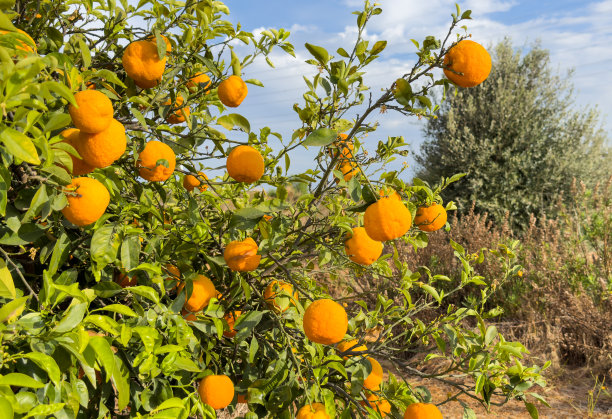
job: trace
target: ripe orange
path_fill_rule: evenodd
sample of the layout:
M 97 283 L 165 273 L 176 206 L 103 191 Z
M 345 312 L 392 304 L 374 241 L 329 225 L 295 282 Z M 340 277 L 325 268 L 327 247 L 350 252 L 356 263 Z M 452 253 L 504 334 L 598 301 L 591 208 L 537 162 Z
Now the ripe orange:
M 490 72 L 492 65 L 491 57 L 483 46 L 471 40 L 462 40 L 451 48 L 445 56 L 443 64 L 446 77 L 461 87 L 473 87 L 481 83 L 486 80 Z
M 230 378 L 225 375 L 210 375 L 203 378 L 200 382 L 198 388 L 198 392 L 203 402 L 216 410 L 225 408 L 231 403 L 234 397 L 234 385 Z
M 370 265 L 376 261 L 381 255 L 383 250 L 383 246 L 382 242 L 373 240 L 367 235 L 365 228 L 361 227 L 355 227 L 352 234 L 345 242 L 345 251 L 348 257 L 354 262 L 363 265 Z
M 296 419 L 330 419 L 330 416 L 326 412 L 324 404 L 320 403 L 311 403 L 313 404 L 303 406 L 299 409 L 297 413 Z
M 370 407 L 376 411 L 378 411 L 381 417 L 385 418 L 391 411 L 391 406 L 388 400 L 380 398 L 374 394 L 370 394 L 367 396 L 367 400 L 369 403 Z M 366 407 L 366 402 L 361 400 L 360 404 Z
M 112 118 L 107 129 L 98 133 L 92 134 L 80 131 L 79 136 L 79 152 L 84 161 L 97 168 L 103 168 L 108 166 L 121 157 L 126 150 L 127 142 L 124 125 Z
M 410 212 L 402 202 L 396 199 L 388 197 L 384 197 L 372 204 L 366 209 L 364 217 L 364 227 L 369 237 L 378 241 L 385 241 L 394 239 L 403 236 L 410 228 L 412 221 L 412 216 Z
M 354 352 L 367 351 L 367 346 L 364 344 L 358 346 L 358 339 L 351 339 L 353 340 L 339 342 L 337 346 L 337 350 L 341 353 L 349 351 Z M 346 355 L 342 358 L 347 359 L 351 356 L 356 356 L 354 355 Z
M 233 149 L 229 154 L 227 159 L 226 166 L 229 176 L 238 182 L 251 183 L 255 182 L 261 178 L 265 169 L 264 159 L 260 152 L 251 146 L 242 145 Z
M 238 76 L 232 75 L 220 83 L 217 91 L 219 99 L 223 104 L 229 107 L 238 107 L 247 96 L 248 90 L 246 83 Z
M 308 339 L 316 343 L 331 345 L 341 341 L 346 333 L 348 328 L 348 318 L 345 309 L 338 303 L 330 299 L 320 299 L 311 303 L 306 310 L 303 317 L 303 325 L 304 331 Z
M 153 140 L 146 143 L 145 148 L 140 152 L 137 164 L 139 168 L 139 176 L 150 181 L 165 181 L 171 176 L 175 169 L 176 163 L 176 159 L 174 151 L 166 144 L 156 140 Z M 167 163 L 162 162 L 164 159 Z
M 128 76 L 133 79 L 136 85 L 144 89 L 150 88 L 156 86 L 161 80 L 165 67 L 167 55 L 161 60 L 157 51 L 157 46 L 155 38 L 151 38 L 147 40 L 134 41 L 127 46 L 122 57 L 122 64 Z M 168 40 L 164 37 L 167 46 L 166 51 L 168 54 L 171 50 L 171 46 Z
M 199 179 L 195 176 L 191 175 L 186 175 L 183 179 L 183 185 L 187 191 L 192 192 L 195 187 L 199 187 L 198 189 L 202 192 L 208 188 L 208 184 L 202 184 Z M 204 179 L 209 179 L 203 172 L 198 172 L 197 175 Z
M 191 92 L 195 92 L 199 88 L 203 88 L 206 95 L 210 91 L 211 83 L 210 77 L 207 74 L 200 72 L 191 77 L 187 82 L 186 86 Z
M 170 124 L 176 124 L 181 123 L 186 121 L 190 114 L 190 110 L 189 106 L 186 106 L 178 109 L 171 113 L 166 117 L 166 121 Z M 174 104 L 171 108 L 179 108 L 183 104 L 184 100 L 182 96 L 177 96 Z M 162 104 L 167 106 L 171 104 L 171 100 L 169 98 Z
M 74 125 L 82 132 L 92 134 L 99 133 L 107 129 L 113 119 L 113 108 L 111 100 L 102 92 L 88 89 L 76 93 L 74 97 L 78 107 L 70 104 L 68 109 Z
M 92 172 L 95 168 L 83 160 L 72 155 L 71 154 L 72 162 L 72 175 L 77 176 L 84 175 Z M 61 132 L 60 136 L 64 138 L 64 142 L 73 146 L 78 153 L 81 154 L 80 149 L 79 130 L 75 128 L 69 128 Z
M 181 311 L 181 313 L 183 317 L 186 321 L 196 321 L 197 319 L 196 315 L 187 310 L 184 309 L 184 307 Z
M 428 403 L 415 403 L 408 406 L 406 410 L 404 415 L 404 419 L 443 419 L 442 414 L 436 405 Z
M 446 225 L 447 219 L 447 213 L 444 207 L 436 202 L 431 205 L 418 208 L 414 221 L 414 225 L 423 231 L 430 232 L 438 230 Z
M 224 318 L 228 324 L 229 331 L 224 331 L 223 335 L 229 338 L 233 338 L 237 333 L 237 332 L 234 328 L 235 323 L 237 319 L 241 316 L 242 312 L 240 311 L 231 311 L 233 312 L 228 312 L 224 317 Z
M 191 294 L 184 304 L 185 309 L 192 312 L 198 312 L 208 305 L 210 299 L 217 296 L 217 291 L 214 285 L 210 279 L 202 275 L 198 275 L 196 279 L 193 280 L 193 289 Z
M 114 283 L 115 282 L 118 284 L 123 288 L 131 287 L 132 286 L 136 286 L 138 282 L 136 274 L 131 277 L 129 276 L 125 272 L 115 273 Z
M 83 177 L 73 179 L 70 185 L 66 186 L 68 205 L 61 211 L 67 220 L 78 226 L 85 226 L 93 223 L 99 219 L 104 213 L 110 201 L 110 195 L 107 189 L 102 183 L 95 179 Z
M 371 371 L 364 381 L 363 385 L 366 389 L 373 390 L 378 390 L 383 379 L 383 370 L 381 365 L 374 359 L 368 356 L 367 360 L 371 366 Z
M 268 284 L 264 291 L 264 299 L 267 305 L 274 311 L 278 313 L 285 312 L 292 303 L 292 298 L 297 302 L 298 296 L 297 290 L 295 293 L 293 287 L 291 284 L 284 281 L 273 280 Z
M 24 31 L 20 29 L 16 30 L 21 34 L 25 36 L 30 40 L 32 45 L 20 40 L 18 41 L 18 45 L 15 46 L 15 49 L 23 51 L 30 53 L 35 53 L 37 52 L 36 45 L 35 41 Z M 4 35 L 10 33 L 9 31 L 4 30 L 0 30 L 0 35 Z
M 251 271 L 257 269 L 262 256 L 257 254 L 258 248 L 258 244 L 250 237 L 242 241 L 232 241 L 225 248 L 223 256 L 226 263 L 231 270 L 241 272 Z

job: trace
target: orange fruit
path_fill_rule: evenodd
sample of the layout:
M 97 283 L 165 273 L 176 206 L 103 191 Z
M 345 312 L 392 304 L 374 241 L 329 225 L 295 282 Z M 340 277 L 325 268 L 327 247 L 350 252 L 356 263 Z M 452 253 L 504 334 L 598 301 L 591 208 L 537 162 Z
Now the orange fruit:
M 238 182 L 251 183 L 255 182 L 261 178 L 265 169 L 264 159 L 260 152 L 251 146 L 242 145 L 233 149 L 229 154 L 227 159 L 226 166 L 229 176 Z
M 447 223 L 447 213 L 444 207 L 438 203 L 434 203 L 429 206 L 419 207 L 414 218 L 414 225 L 423 231 L 430 232 L 441 229 Z
M 297 411 L 296 419 L 330 419 L 330 416 L 326 412 L 324 404 L 320 403 L 311 403 L 313 404 L 303 406 Z
M 264 300 L 271 309 L 278 313 L 284 312 L 288 309 L 292 302 L 292 298 L 297 301 L 298 297 L 297 291 L 294 292 L 293 286 L 291 284 L 284 281 L 273 280 L 268 284 L 264 291 Z
M 176 163 L 176 159 L 174 151 L 166 144 L 156 140 L 153 140 L 146 143 L 145 148 L 140 152 L 137 164 L 139 168 L 139 174 L 141 177 L 150 181 L 165 181 L 171 176 L 175 169 Z M 162 160 L 166 160 L 167 166 L 161 161 Z
M 200 382 L 198 388 L 198 392 L 203 402 L 216 410 L 225 408 L 231 403 L 234 397 L 234 385 L 230 378 L 225 375 L 210 375 L 203 378 Z
M 483 46 L 471 40 L 462 40 L 451 48 L 445 55 L 443 64 L 446 77 L 461 87 L 473 87 L 481 83 L 486 80 L 490 72 L 492 65 L 491 57 Z
M 390 188 L 384 188 L 380 190 L 379 191 L 379 196 L 383 197 L 387 196 L 387 197 L 401 201 L 402 199 L 400 194 L 396 191 Z
M 247 96 L 248 90 L 246 83 L 238 76 L 232 75 L 218 85 L 217 93 L 220 101 L 225 105 L 229 107 L 238 107 Z
M 383 379 L 383 370 L 381 365 L 374 359 L 368 356 L 367 360 L 371 366 L 371 371 L 364 381 L 363 386 L 370 390 L 378 390 Z
M 165 120 L 170 124 L 176 124 L 181 123 L 186 121 L 186 119 L 190 114 L 190 110 L 189 105 L 176 110 L 168 115 Z M 184 100 L 182 96 L 177 96 L 173 108 L 179 108 L 183 104 Z M 171 104 L 171 100 L 169 98 L 162 104 L 167 106 Z
M 443 419 L 442 414 L 436 405 L 428 403 L 415 403 L 408 406 L 404 414 L 404 419 Z
M 345 251 L 350 260 L 361 265 L 370 265 L 376 261 L 381 255 L 383 250 L 383 246 L 382 242 L 373 240 L 367 235 L 365 228 L 361 227 L 355 227 L 352 234 L 345 242 Z
M 126 150 L 127 142 L 124 125 L 112 118 L 107 129 L 98 133 L 93 134 L 80 131 L 79 136 L 79 152 L 84 161 L 90 165 L 97 168 L 103 168 L 108 166 L 121 157 Z
M 72 175 L 77 176 L 84 175 L 92 172 L 95 168 L 83 160 L 75 156 L 71 155 L 72 163 Z M 75 128 L 69 128 L 61 132 L 60 136 L 64 138 L 64 142 L 74 147 L 77 152 L 81 155 L 80 149 L 79 130 Z
M 208 305 L 210 299 L 217 296 L 217 291 L 214 285 L 210 279 L 202 275 L 198 275 L 196 279 L 193 280 L 193 288 L 191 294 L 184 304 L 185 309 L 192 312 L 198 312 Z
M 371 408 L 376 411 L 384 418 L 391 412 L 391 405 L 388 400 L 381 398 L 374 394 L 368 394 L 367 399 Z M 359 402 L 362 406 L 366 406 L 368 404 L 364 401 Z
M 183 185 L 187 191 L 191 192 L 194 188 L 199 187 L 198 189 L 202 192 L 208 188 L 208 184 L 202 184 L 199 179 L 195 176 L 191 175 L 186 175 L 183 179 Z M 204 179 L 209 179 L 203 172 L 198 172 L 197 175 Z
M 257 269 L 261 259 L 261 255 L 257 255 L 258 247 L 257 243 L 250 237 L 242 241 L 232 241 L 225 248 L 223 256 L 226 263 L 231 270 L 241 272 L 251 271 Z
M 337 344 L 337 348 L 338 352 L 349 352 L 347 351 L 356 352 L 367 351 L 366 344 L 358 345 L 358 339 L 353 339 L 348 341 L 343 341 Z M 351 356 L 356 356 L 354 355 L 346 355 L 342 358 L 347 359 Z
M 134 41 L 127 46 L 123 54 L 122 60 L 122 64 L 128 76 L 133 79 L 136 85 L 144 89 L 150 88 L 156 86 L 160 82 L 165 69 L 167 55 L 160 59 L 157 49 L 156 38 L 151 38 L 146 40 Z M 166 51 L 168 54 L 171 50 L 171 46 L 168 40 L 164 37 L 167 46 Z
M 111 100 L 102 92 L 88 89 L 76 93 L 74 97 L 78 107 L 70 104 L 68 109 L 74 125 L 82 132 L 92 134 L 99 133 L 107 129 L 111 123 L 114 111 Z
M 123 288 L 131 287 L 132 286 L 136 286 L 138 282 L 136 274 L 131 277 L 129 276 L 125 272 L 121 272 L 116 274 L 115 275 L 114 281 L 118 284 Z
M 181 281 L 181 273 L 179 269 L 175 266 L 171 264 L 167 264 L 163 267 L 163 271 L 169 275 L 171 276 L 166 277 L 165 280 L 170 281 L 176 281 L 176 284 L 169 290 L 171 291 L 175 289 Z
M 21 40 L 18 41 L 18 45 L 15 46 L 15 49 L 31 53 L 35 53 L 37 52 L 36 45 L 35 41 L 24 31 L 20 29 L 16 29 L 18 30 L 16 31 L 25 36 L 30 40 L 32 45 L 29 44 Z M 0 35 L 4 35 L 10 33 L 12 33 L 11 32 L 4 30 L 0 30 Z
M 211 86 L 211 79 L 207 74 L 200 72 L 191 77 L 186 83 L 186 87 L 192 92 L 197 91 L 198 88 L 203 88 L 207 95 L 209 91 Z
M 66 219 L 77 226 L 85 226 L 93 223 L 99 219 L 104 213 L 110 201 L 110 195 L 107 189 L 102 183 L 95 179 L 84 177 L 74 178 L 71 183 L 66 188 L 67 193 L 66 195 L 68 203 L 66 207 L 61 210 Z
M 372 204 L 366 209 L 364 217 L 364 227 L 369 237 L 377 241 L 385 241 L 394 239 L 403 236 L 410 228 L 412 221 L 412 216 L 410 212 L 402 202 L 396 199 L 388 197 L 384 197 Z
M 311 303 L 306 310 L 303 317 L 303 325 L 304 331 L 308 339 L 316 343 L 331 345 L 340 342 L 346 333 L 348 328 L 348 318 L 345 309 L 338 303 L 330 299 L 320 299 Z
M 360 171 L 355 162 L 346 162 L 338 165 L 337 168 L 342 174 L 345 181 L 349 181 L 354 176 L 360 172 Z
M 237 333 L 237 332 L 234 328 L 235 323 L 237 319 L 241 316 L 242 312 L 240 311 L 235 311 L 231 312 L 227 312 L 224 318 L 228 324 L 229 331 L 224 331 L 223 335 L 229 338 L 233 338 Z

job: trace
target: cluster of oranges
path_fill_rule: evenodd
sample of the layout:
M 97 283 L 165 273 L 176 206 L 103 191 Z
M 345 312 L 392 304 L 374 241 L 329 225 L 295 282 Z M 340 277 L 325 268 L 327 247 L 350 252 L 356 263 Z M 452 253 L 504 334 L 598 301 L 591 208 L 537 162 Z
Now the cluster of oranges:
M 66 129 L 61 135 L 80 155 L 72 157 L 72 175 L 80 176 L 111 165 L 125 153 L 127 140 L 124 126 L 113 117 L 114 111 L 110 98 L 93 88 L 75 93 L 76 106 L 70 104 L 69 111 L 75 128 Z M 406 234 L 413 225 L 426 232 L 438 230 L 447 223 L 446 208 L 435 202 L 418 208 L 414 220 L 397 191 L 377 200 L 365 210 L 363 227 L 355 227 L 345 242 L 346 253 L 353 262 L 363 265 L 373 264 L 382 254 L 384 241 L 394 240 Z M 324 297 L 309 304 L 303 316 L 303 332 L 311 342 L 326 345 L 334 345 L 347 362 L 367 362 L 370 371 L 363 383 L 367 399 L 363 402 L 379 412 L 383 418 L 391 412 L 391 404 L 377 395 L 383 380 L 383 368 L 377 360 L 366 355 L 367 347 L 356 339 L 344 340 L 348 330 L 348 317 L 343 305 Z M 62 211 L 67 220 L 78 226 L 90 225 L 101 217 L 109 204 L 110 196 L 106 187 L 97 179 L 77 176 L 66 189 L 68 204 Z M 159 57 L 156 39 L 152 37 L 129 44 L 122 58 L 124 70 L 139 88 L 148 89 L 156 86 L 161 82 L 166 65 L 167 56 Z M 488 65 L 477 44 L 471 41 L 461 41 L 450 50 L 444 59 L 445 75 L 458 85 L 468 87 L 483 82 L 490 70 L 490 56 Z M 159 182 L 167 180 L 175 172 L 176 156 L 171 147 L 160 141 L 153 140 L 146 143 L 137 160 L 139 175 L 148 181 Z M 265 170 L 264 158 L 259 151 L 249 145 L 240 145 L 229 153 L 226 164 L 228 175 L 237 182 L 254 183 L 262 177 Z M 261 260 L 257 243 L 251 237 L 227 244 L 223 256 L 229 269 L 236 272 L 249 272 L 257 269 Z M 234 400 L 234 384 L 227 375 L 208 375 L 199 382 L 198 391 L 203 402 L 215 409 L 225 408 Z M 213 282 L 204 275 L 198 275 L 192 282 L 192 290 L 183 307 L 183 314 L 188 321 L 197 319 L 196 314 L 204 310 L 212 299 L 221 297 Z M 299 297 L 292 284 L 281 281 L 271 281 L 264 291 L 264 300 L 275 313 L 283 313 Z M 342 133 L 330 153 L 337 161 L 337 168 L 348 182 L 360 170 L 353 157 L 354 146 Z M 229 107 L 238 107 L 247 95 L 246 83 L 238 76 L 231 76 L 219 84 L 217 91 L 220 102 Z M 167 99 L 163 104 L 172 108 L 165 120 L 171 124 L 184 123 L 191 114 L 184 97 L 178 96 L 174 101 Z M 442 418 L 439 410 L 433 404 L 417 403 L 409 406 L 404 415 L 405 419 Z M 299 408 L 297 418 L 329 418 L 322 403 L 314 403 Z M 183 184 L 187 191 L 206 190 L 206 174 L 199 172 L 184 177 Z M 189 90 L 204 86 L 206 94 L 210 88 L 211 79 L 205 73 L 197 73 L 186 82 Z M 241 316 L 242 311 L 231 311 L 224 316 L 229 329 L 223 333 L 229 339 L 237 334 L 235 326 Z M 184 287 L 180 271 L 170 264 L 166 269 L 171 279 L 177 280 L 179 293 Z M 136 279 L 121 273 L 118 281 L 123 286 L 135 285 Z M 172 52 L 170 40 L 162 36 L 166 46 L 166 55 Z M 472 56 L 483 58 L 475 65 Z

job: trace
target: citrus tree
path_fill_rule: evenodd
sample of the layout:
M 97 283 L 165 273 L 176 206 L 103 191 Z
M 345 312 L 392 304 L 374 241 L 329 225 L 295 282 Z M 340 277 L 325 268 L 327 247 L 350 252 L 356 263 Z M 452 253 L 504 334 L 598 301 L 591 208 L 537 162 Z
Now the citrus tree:
M 242 71 L 257 59 L 266 58 L 275 47 L 293 55 L 288 31 L 269 29 L 256 36 L 223 20 L 230 10 L 220 1 L 143 0 L 139 1 L 2 1 L 0 48 L 0 80 L 2 99 L 0 190 L 0 411 L 3 417 L 215 417 L 217 410 L 248 403 L 246 418 L 442 417 L 437 405 L 455 401 L 464 404 L 467 418 L 474 415 L 463 399 L 469 397 L 488 406 L 519 397 L 536 418 L 534 400 L 542 398 L 528 389 L 544 384 L 539 367 L 520 364 L 527 351 L 520 343 L 507 341 L 485 320 L 499 313 L 481 308 L 493 289 L 490 279 L 475 276 L 471 264 L 483 262 L 484 252 L 473 255 L 451 241 L 462 270 L 461 281 L 441 291 L 445 276 L 429 274 L 427 267 L 410 267 L 398 257 L 397 240 L 424 248 L 429 232 L 444 227 L 452 203 L 442 204 L 438 193 L 461 176 L 443 178 L 435 189 L 416 179 L 408 185 L 399 171 L 385 171 L 385 164 L 404 152 L 402 136 L 379 141 L 374 154 L 364 152 L 365 135 L 375 131 L 374 111 L 386 110 L 430 118 L 436 110 L 428 96 L 433 88 L 454 89 L 452 82 L 433 73 L 439 67 L 460 87 L 482 82 L 491 69 L 485 49 L 457 34 L 470 12 L 454 14 L 446 38 L 429 37 L 419 43 L 415 67 L 377 97 L 362 82 L 367 67 L 385 49 L 386 41 L 371 43 L 363 37 L 367 22 L 382 10 L 367 1 L 357 15 L 358 36 L 354 44 L 331 53 L 317 45 L 305 44 L 317 75 L 306 79 L 304 102 L 293 106 L 302 123 L 288 139 L 266 127 L 253 129 L 247 119 L 234 111 L 260 81 L 242 79 Z M 412 376 L 437 378 L 457 389 L 444 400 L 432 400 L 427 388 L 411 385 Z M 445 297 L 468 285 L 482 287 L 482 300 L 465 307 L 444 306 Z M 291 152 L 306 147 L 319 151 L 312 167 L 304 173 L 290 174 Z M 349 286 L 331 287 L 361 275 L 372 275 L 376 287 L 360 294 Z M 516 274 L 512 249 L 502 246 L 491 255 L 506 262 L 506 277 Z M 435 358 L 441 369 L 426 374 L 421 366 Z M 236 42 L 251 51 L 241 57 Z M 424 354 L 417 364 L 411 355 Z M 223 164 L 221 174 L 211 169 Z

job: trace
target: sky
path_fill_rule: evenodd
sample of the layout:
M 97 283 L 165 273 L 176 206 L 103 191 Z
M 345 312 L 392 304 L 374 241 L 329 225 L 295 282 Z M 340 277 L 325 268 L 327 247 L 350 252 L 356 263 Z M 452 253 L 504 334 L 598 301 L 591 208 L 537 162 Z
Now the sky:
M 612 0 L 597 1 L 575 0 L 469 0 L 458 3 L 462 10 L 472 9 L 472 20 L 464 21 L 473 39 L 487 48 L 509 35 L 516 47 L 526 49 L 537 40 L 550 51 L 552 67 L 564 75 L 569 68 L 574 70 L 572 81 L 575 88 L 575 107 L 596 106 L 600 111 L 602 125 L 612 139 L 612 51 Z M 278 49 L 270 56 L 276 68 L 271 68 L 262 60 L 243 70 L 243 79 L 256 78 L 262 81 L 266 88 L 249 85 L 249 94 L 237 111 L 248 118 L 254 131 L 267 126 L 287 137 L 302 124 L 292 108 L 294 103 L 303 104 L 302 94 L 307 90 L 301 75 L 313 76 L 316 70 L 303 61 L 311 57 L 304 47 L 305 42 L 325 47 L 332 55 L 339 46 L 348 50 L 356 36 L 356 16 L 351 13 L 362 8 L 363 0 L 313 0 L 306 2 L 271 0 L 225 0 L 231 12 L 228 19 L 255 33 L 268 28 L 283 28 L 292 32 L 289 40 L 295 47 L 296 59 Z M 421 41 L 429 34 L 441 39 L 446 35 L 456 3 L 448 0 L 381 0 L 380 5 L 384 11 L 368 23 L 366 38 L 372 41 L 385 40 L 389 43 L 380 58 L 371 65 L 364 79 L 376 98 L 415 62 L 415 48 L 410 39 Z M 385 140 L 389 136 L 404 136 L 413 152 L 417 152 L 424 139 L 422 132 L 423 121 L 391 112 L 384 114 L 375 114 L 367 121 L 380 123 L 380 128 L 365 141 L 367 148 L 374 149 L 378 140 Z M 312 167 L 312 158 L 316 150 L 299 150 L 292 154 L 292 168 L 297 171 Z M 404 159 L 410 166 L 408 176 L 412 174 L 416 164 L 411 156 Z M 390 165 L 390 169 L 397 169 L 404 162 L 399 160 Z

